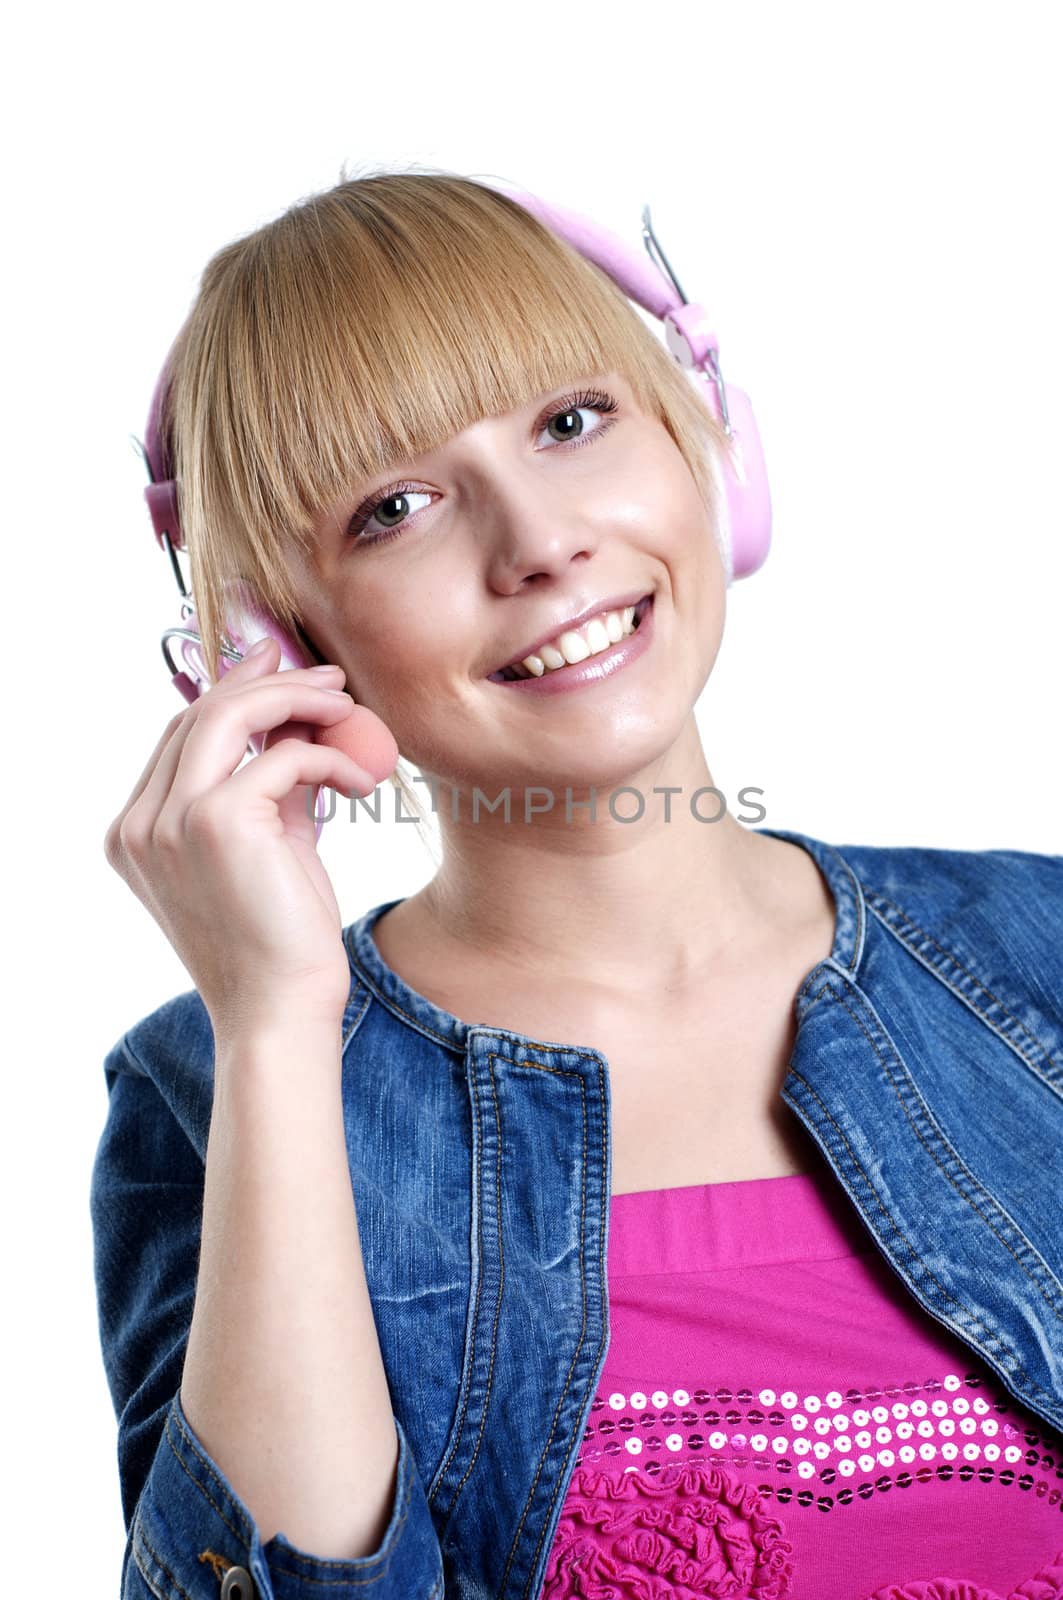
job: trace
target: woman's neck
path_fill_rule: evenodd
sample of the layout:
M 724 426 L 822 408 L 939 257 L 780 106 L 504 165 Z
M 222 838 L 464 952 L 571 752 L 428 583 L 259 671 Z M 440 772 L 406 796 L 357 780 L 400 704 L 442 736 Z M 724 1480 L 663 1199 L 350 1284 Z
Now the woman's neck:
M 566 819 L 563 788 L 551 812 L 524 823 L 522 794 L 514 790 L 510 822 L 499 813 L 481 813 L 474 822 L 464 794 L 457 805 L 439 800 L 443 863 L 432 882 L 405 904 L 401 921 L 421 929 L 434 946 L 460 946 L 469 958 L 520 971 L 525 979 L 547 984 L 579 973 L 582 981 L 607 991 L 628 992 L 647 982 L 679 992 L 697 985 L 704 974 L 804 916 L 813 902 L 821 910 L 823 886 L 811 857 L 785 842 L 749 831 L 727 810 L 710 822 L 722 805 L 698 741 L 695 749 L 666 776 L 659 770 L 638 776 L 609 812 L 609 787 L 598 791 L 595 822 L 581 802 L 590 796 L 573 792 L 570 819 Z M 616 820 L 639 812 L 640 799 L 646 805 L 638 821 Z

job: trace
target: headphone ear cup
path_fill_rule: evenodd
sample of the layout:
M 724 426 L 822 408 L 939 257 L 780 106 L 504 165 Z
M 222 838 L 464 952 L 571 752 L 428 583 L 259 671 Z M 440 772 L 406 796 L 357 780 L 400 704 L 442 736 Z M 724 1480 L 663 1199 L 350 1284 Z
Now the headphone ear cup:
M 315 663 L 302 641 L 283 628 L 256 598 L 248 584 L 242 580 L 227 580 L 223 588 L 224 629 L 227 639 L 242 659 L 255 644 L 267 636 L 277 642 L 280 652 L 279 670 L 310 667 Z M 260 754 L 265 746 L 265 733 L 251 735 L 249 746 L 254 754 Z M 239 663 L 223 654 L 219 659 L 219 676 Z
M 723 454 L 722 466 L 733 578 L 742 578 L 756 571 L 764 562 L 771 547 L 772 507 L 762 443 L 748 395 L 738 387 L 724 383 L 731 435 Z
M 277 641 L 281 657 L 278 670 L 314 666 L 314 660 L 302 641 L 283 628 L 255 597 L 249 585 L 244 580 L 227 580 L 223 590 L 224 630 L 229 641 L 242 658 L 261 638 L 270 637 Z M 219 659 L 219 672 L 229 670 L 236 662 L 224 656 Z

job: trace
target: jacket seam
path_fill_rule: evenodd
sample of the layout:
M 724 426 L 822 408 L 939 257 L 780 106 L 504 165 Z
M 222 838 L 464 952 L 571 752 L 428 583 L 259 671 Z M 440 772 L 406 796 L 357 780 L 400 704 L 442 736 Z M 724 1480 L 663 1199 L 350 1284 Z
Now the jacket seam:
M 1042 1055 L 1055 1064 L 1055 1053 L 1043 1046 L 1037 1038 L 995 993 L 990 989 L 952 952 L 943 946 L 905 911 L 887 896 L 877 891 L 872 895 L 872 908 L 884 926 L 919 960 L 929 967 L 947 988 L 978 1014 L 984 1024 L 1006 1043 L 1037 1076 L 1058 1094 L 1060 1088 L 1012 1035 L 1010 1030 L 1016 1030 Z M 949 965 L 965 976 L 974 987 L 1002 1012 L 1010 1025 L 1008 1033 L 1003 1031 L 986 1015 L 986 1009 L 954 982 L 948 973 L 932 962 L 926 962 L 906 930 L 917 932 Z M 903 926 L 898 928 L 892 919 L 877 911 L 876 901 L 893 908 Z
M 883 1051 L 844 996 L 837 996 L 840 1002 L 861 1029 L 886 1072 L 895 1096 L 920 1143 L 953 1188 L 1009 1253 L 1058 1320 L 1063 1321 L 1059 1308 L 995 1224 L 995 1220 L 977 1205 L 971 1195 L 967 1194 L 939 1158 L 901 1094 L 889 1057 Z M 956 1166 L 965 1176 L 974 1190 L 1002 1215 L 1007 1216 L 993 1196 L 984 1188 L 962 1160 L 942 1130 L 937 1129 L 941 1142 L 948 1150 Z M 937 1128 L 929 1108 L 913 1081 L 912 1088 L 926 1112 L 926 1120 Z M 1021 1230 L 1009 1216 L 1010 1225 L 1021 1235 Z
M 601 1180 L 599 1233 L 598 1281 L 600 1286 L 606 1283 L 605 1242 L 605 1233 L 608 1214 L 608 1195 L 606 1187 L 608 1172 L 606 1162 L 602 1161 Z M 533 1571 L 538 1560 L 548 1526 L 561 1491 L 561 1483 L 565 1468 L 555 1482 L 554 1494 L 551 1499 L 536 1548 L 532 1566 Z M 595 1369 L 599 1367 L 602 1355 L 609 1336 L 608 1299 L 606 1295 L 602 1334 L 595 1357 Z M 579 1415 L 570 1435 L 563 1461 L 567 1464 L 577 1443 L 577 1426 L 583 1426 Z M 604 1105 L 605 1099 L 604 1067 L 599 1061 L 598 1072 L 599 1097 Z M 584 1322 L 586 1319 L 586 1296 L 584 1292 Z M 526 1598 L 531 1574 L 523 1592 Z M 581 1268 L 583 1262 L 581 1228 Z M 580 1347 L 582 1347 L 583 1335 L 581 1331 Z
M 419 1032 L 452 1051 L 459 1054 L 463 1053 L 465 1046 L 461 1041 L 450 1038 L 436 1030 L 431 1025 L 409 1012 L 396 1000 L 382 991 L 371 974 L 362 966 L 354 948 L 353 934 L 348 943 L 348 951 L 351 961 L 365 986 L 381 1005 L 390 1010 L 415 1031 Z
M 413 1466 L 412 1457 L 408 1455 L 406 1470 L 399 1483 L 397 1508 L 400 1513 L 395 1524 L 389 1548 L 378 1559 L 379 1570 L 369 1575 L 361 1576 L 345 1572 L 334 1576 L 318 1577 L 284 1565 L 276 1557 L 268 1563 L 271 1572 L 295 1578 L 302 1583 L 326 1586 L 342 1585 L 352 1587 L 368 1586 L 378 1582 L 387 1575 L 397 1548 L 400 1534 L 406 1523 L 412 1501 Z M 343 1567 L 351 1563 L 310 1556 L 307 1560 L 317 1565 Z
M 864 952 L 866 937 L 865 899 L 861 885 L 853 868 L 841 852 L 836 847 L 828 845 L 827 848 L 841 861 L 850 880 L 853 900 L 855 904 L 857 923 L 852 952 L 845 969 L 854 980 Z
M 334 1577 L 313 1577 L 297 1569 L 285 1566 L 276 1558 L 268 1564 L 271 1571 L 298 1579 L 302 1582 L 324 1585 L 347 1584 L 351 1586 L 365 1586 L 378 1581 L 387 1573 L 401 1529 L 405 1524 L 412 1501 L 413 1458 L 408 1458 L 405 1472 L 397 1485 L 399 1514 L 390 1548 L 379 1560 L 380 1570 L 367 1577 L 344 1573 Z M 202 1482 L 190 1471 L 167 1431 L 167 1438 L 171 1449 L 182 1469 L 240 1545 L 250 1547 L 253 1532 L 237 1530 Z M 192 1451 L 212 1478 L 219 1478 L 210 1462 L 197 1447 L 175 1414 L 171 1412 L 171 1418 Z M 310 1556 L 308 1560 L 318 1565 L 342 1567 L 348 1563 Z
M 1055 1402 L 1056 1397 L 1040 1386 L 1017 1360 L 1012 1349 L 1002 1344 L 997 1335 L 987 1328 L 978 1316 L 954 1297 L 939 1280 L 913 1245 L 895 1219 L 884 1206 L 868 1175 L 842 1129 L 811 1083 L 796 1069 L 791 1067 L 792 1074 L 805 1088 L 818 1105 L 845 1147 L 853 1164 L 863 1178 L 867 1191 L 889 1224 L 906 1245 L 913 1261 L 917 1263 L 925 1275 L 938 1289 L 942 1297 L 956 1307 L 985 1335 L 988 1344 L 1000 1357 L 1010 1357 L 1013 1371 L 1027 1382 L 1031 1389 Z
M 165 1564 L 144 1533 L 142 1520 L 138 1515 L 133 1550 L 134 1558 L 137 1568 L 152 1594 L 160 1600 L 173 1600 L 176 1595 L 182 1600 L 191 1600 L 191 1596 Z M 141 1561 L 142 1547 L 146 1551 L 172 1587 L 169 1596 L 165 1596 Z
M 227 1513 L 214 1499 L 208 1489 L 192 1472 L 177 1448 L 172 1435 L 172 1429 L 176 1428 L 211 1479 L 216 1480 L 224 1491 L 225 1486 L 209 1460 L 199 1449 L 182 1425 L 175 1411 L 171 1409 L 166 1432 L 167 1442 L 181 1469 L 216 1513 L 225 1526 L 241 1546 L 249 1546 L 251 1541 L 251 1529 L 241 1521 L 240 1527 L 235 1526 Z
M 436 1487 L 430 1500 L 432 1504 L 461 1443 L 475 1374 L 479 1331 L 480 1307 L 484 1276 L 484 1258 L 482 1206 L 479 1202 L 477 1189 L 477 1199 L 474 1205 L 477 1246 L 477 1276 L 475 1297 L 473 1303 L 467 1362 L 468 1378 L 463 1383 L 460 1411 L 449 1448 L 435 1476 Z M 475 1073 L 470 1073 L 474 1129 L 481 1124 L 481 1098 Z M 454 1490 L 438 1533 L 441 1541 L 456 1502 L 458 1490 Z M 496 1227 L 499 1233 L 499 1248 L 501 1254 L 501 1212 L 496 1219 Z M 500 1146 L 496 1155 L 496 1182 L 501 1153 Z M 474 1174 L 477 1166 L 477 1157 L 474 1151 L 472 1163 Z
M 341 1054 L 345 1054 L 349 1045 L 360 1027 L 371 1003 L 372 997 L 367 985 L 363 983 L 359 973 L 354 972 L 352 991 L 349 997 L 344 1019 L 350 1018 L 350 1022 L 342 1037 Z
M 522 1060 L 521 1065 L 566 1077 L 577 1077 L 581 1095 L 581 1206 L 579 1235 L 580 1245 L 581 1319 L 580 1333 L 551 1422 L 550 1430 L 540 1456 L 510 1548 L 500 1583 L 500 1595 L 505 1593 L 509 1574 L 524 1525 L 553 1442 L 558 1420 L 586 1334 L 587 1318 L 587 1302 L 584 1239 L 584 1226 L 586 1211 L 587 1127 L 586 1090 L 582 1075 L 569 1069 L 551 1067 L 540 1061 Z M 531 1562 L 533 1573 L 560 1484 L 559 1478 Z M 602 1067 L 599 1061 L 599 1083 L 601 1079 Z
M 446 1522 L 449 1523 L 461 1493 L 476 1463 L 481 1447 L 493 1382 L 493 1374 L 497 1350 L 497 1336 L 505 1278 L 501 1191 L 501 1163 L 502 1137 L 498 1106 L 497 1089 L 494 1076 L 494 1063 L 499 1057 L 493 1053 L 488 1056 L 493 1106 L 496 1128 L 496 1209 L 499 1256 L 499 1281 L 491 1337 L 488 1369 L 477 1436 L 470 1460 L 462 1477 L 455 1490 L 446 1514 Z M 463 1407 L 463 1428 L 466 1407 Z

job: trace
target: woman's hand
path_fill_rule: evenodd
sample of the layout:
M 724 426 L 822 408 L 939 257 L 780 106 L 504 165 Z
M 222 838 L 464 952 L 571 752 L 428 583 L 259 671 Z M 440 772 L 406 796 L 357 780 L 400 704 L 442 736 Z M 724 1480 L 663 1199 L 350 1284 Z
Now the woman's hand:
M 399 752 L 381 719 L 341 691 L 342 669 L 277 669 L 279 647 L 271 638 L 170 721 L 121 813 L 111 822 L 104 840 L 106 857 L 158 922 L 192 977 L 214 1025 L 215 1034 L 303 1022 L 339 1024 L 348 997 L 350 977 L 339 906 L 317 851 L 304 785 L 327 785 L 344 794 L 368 795 L 394 768 Z M 265 749 L 237 772 L 252 734 L 268 731 Z M 317 727 L 330 744 L 311 742 Z

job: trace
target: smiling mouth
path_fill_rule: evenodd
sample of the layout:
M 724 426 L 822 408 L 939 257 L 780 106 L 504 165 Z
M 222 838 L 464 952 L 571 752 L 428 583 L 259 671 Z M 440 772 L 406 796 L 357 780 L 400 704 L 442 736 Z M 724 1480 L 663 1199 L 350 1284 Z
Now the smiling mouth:
M 558 640 L 531 653 L 529 659 L 538 663 L 537 667 L 526 667 L 523 662 L 508 666 L 488 674 L 489 682 L 510 682 L 548 676 L 597 657 L 607 655 L 637 630 L 652 600 L 652 592 L 641 598 L 634 607 L 630 625 L 625 627 L 616 639 L 601 637 L 604 630 L 592 633 L 588 640 L 589 623 L 578 629 L 567 630 L 559 636 L 562 647 L 558 649 Z M 598 622 L 598 630 L 602 629 L 600 619 L 590 619 Z M 573 654 L 574 660 L 568 660 L 569 654 Z

